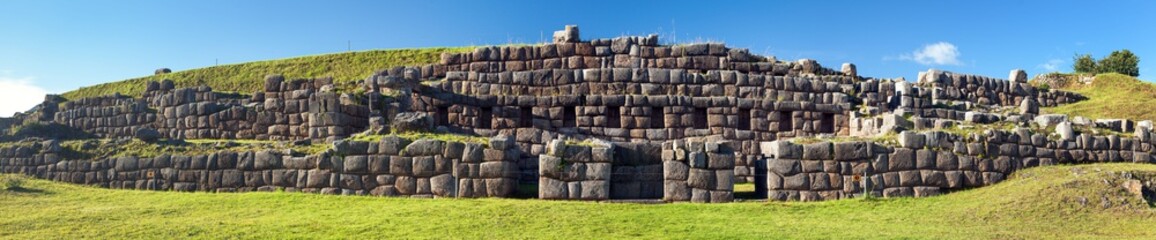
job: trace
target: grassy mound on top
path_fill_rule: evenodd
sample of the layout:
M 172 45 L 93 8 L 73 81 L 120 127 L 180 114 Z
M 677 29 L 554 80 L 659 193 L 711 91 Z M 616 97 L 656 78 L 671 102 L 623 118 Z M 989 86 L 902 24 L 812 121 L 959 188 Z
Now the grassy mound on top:
M 1089 99 L 1080 102 L 1049 108 L 1043 108 L 1044 112 L 1067 114 L 1071 116 L 1084 116 L 1094 119 L 1119 118 L 1137 120 L 1156 120 L 1156 84 L 1145 82 L 1130 76 L 1113 73 L 1096 75 L 1092 84 L 1071 84 L 1056 88 L 1082 94 Z
M 434 63 L 439 61 L 442 52 L 471 52 L 475 47 L 455 47 L 450 48 L 399 49 L 387 50 L 376 50 L 318 55 L 272 60 L 223 65 L 175 72 L 167 74 L 147 76 L 84 87 L 63 94 L 64 98 L 72 99 L 108 95 L 119 92 L 124 95 L 139 96 L 143 93 L 147 82 L 172 79 L 177 87 L 192 87 L 204 84 L 210 86 L 216 91 L 250 93 L 262 90 L 265 74 L 283 74 L 287 79 L 332 77 L 336 83 L 348 83 L 363 79 L 378 70 L 398 66 L 413 66 Z
M 782 238 L 872 238 L 985 239 L 1126 238 L 1156 239 L 1156 213 L 1142 199 L 1123 190 L 1124 172 L 1138 175 L 1156 173 L 1156 165 L 1120 164 L 1095 164 L 1091 165 L 1042 167 L 1021 171 L 998 185 L 927 198 L 859 199 L 806 203 L 792 202 L 709 204 L 622 204 L 586 202 L 500 199 L 422 199 L 338 196 L 273 192 L 249 193 L 185 193 L 103 189 L 35 180 L 24 182 L 22 191 L 0 191 L 0 236 L 17 239 L 60 238 L 326 238 L 337 236 L 348 238 L 572 238 L 579 237 L 597 239 L 648 238 L 732 239 L 737 238 L 777 239 Z

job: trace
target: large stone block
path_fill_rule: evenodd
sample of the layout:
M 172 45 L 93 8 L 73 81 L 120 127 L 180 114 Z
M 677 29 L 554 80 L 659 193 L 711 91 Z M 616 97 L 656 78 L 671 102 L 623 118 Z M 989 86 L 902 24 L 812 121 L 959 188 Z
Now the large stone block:
M 916 165 L 916 155 L 914 150 L 905 148 L 896 148 L 890 156 L 888 160 L 888 171 L 898 171 L 914 169 Z
M 586 166 L 585 178 L 589 180 L 597 180 L 610 181 L 612 173 L 612 167 L 610 163 L 587 163 Z
M 518 169 L 516 164 L 512 162 L 506 162 L 487 162 L 481 163 L 480 168 L 480 176 L 483 178 L 499 178 L 508 177 L 512 178 L 518 176 Z
M 713 169 L 732 169 L 735 165 L 735 155 L 730 153 L 708 153 L 707 156 L 708 168 Z
M 914 196 L 914 190 L 910 187 L 893 187 L 891 188 L 887 188 L 882 191 L 884 197 L 888 198 L 901 197 L 909 197 Z
M 590 200 L 602 200 L 609 199 L 609 181 L 589 180 L 587 181 L 581 181 L 581 199 Z
M 504 150 L 515 147 L 515 143 L 513 138 L 505 135 L 498 135 L 490 138 L 490 147 L 497 150 Z
M 676 180 L 683 181 L 687 180 L 689 173 L 689 166 L 682 162 L 678 161 L 663 161 L 663 175 L 665 180 Z
M 803 145 L 802 159 L 807 160 L 833 160 L 833 153 L 832 144 L 829 142 L 820 142 L 816 143 Z
M 870 142 L 857 142 L 843 142 L 834 144 L 834 156 L 835 160 L 845 161 L 854 160 L 866 159 L 870 157 L 872 152 L 872 146 Z
M 810 180 L 808 174 L 796 174 L 788 176 L 783 176 L 783 180 L 782 184 L 784 189 L 791 190 L 809 190 L 811 185 Z
M 444 149 L 444 142 L 439 140 L 429 139 L 421 139 L 415 141 L 407 146 L 403 149 L 404 156 L 428 156 L 439 155 L 443 153 Z
M 908 171 L 902 171 L 898 173 L 899 179 L 899 185 L 906 187 L 918 186 L 923 184 L 922 180 L 921 172 L 918 170 L 910 170 Z
M 944 173 L 942 171 L 934 170 L 921 170 L 920 174 L 922 178 L 922 183 L 924 186 L 947 187 L 947 180 Z
M 436 172 L 436 165 L 435 160 L 433 156 L 421 156 L 417 157 L 412 157 L 412 170 L 413 176 L 419 177 L 426 178 L 433 176 Z
M 368 158 L 365 156 L 348 156 L 344 158 L 343 171 L 345 173 L 365 173 L 369 171 L 368 162 Z
M 441 174 L 430 178 L 431 191 L 435 196 L 451 197 L 456 196 L 457 191 L 456 186 L 456 179 L 450 174 Z
M 911 149 L 922 149 L 925 143 L 925 135 L 921 134 L 910 131 L 905 131 L 898 134 L 898 140 L 901 147 Z
M 716 180 L 716 176 L 715 172 L 711 170 L 691 168 L 689 172 L 687 183 L 690 187 L 694 188 L 705 189 L 715 189 Z
M 935 169 L 937 163 L 936 157 L 937 155 L 935 151 L 924 149 L 919 150 L 915 151 L 916 161 L 916 169 Z
M 793 175 L 802 172 L 801 164 L 799 160 L 779 159 L 768 159 L 767 163 L 768 165 L 768 169 L 770 172 L 785 176 L 789 175 Z
M 663 199 L 666 201 L 689 201 L 691 196 L 690 188 L 687 185 L 685 181 L 678 181 L 668 180 L 664 181 L 663 190 Z
M 569 198 L 568 186 L 565 182 L 546 177 L 540 177 L 539 180 L 539 198 L 544 199 L 564 199 Z

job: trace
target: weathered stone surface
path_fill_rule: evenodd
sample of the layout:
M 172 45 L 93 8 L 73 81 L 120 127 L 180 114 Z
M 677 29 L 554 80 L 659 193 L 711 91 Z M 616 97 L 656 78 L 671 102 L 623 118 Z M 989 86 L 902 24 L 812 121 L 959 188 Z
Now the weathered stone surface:
M 155 129 L 146 127 L 146 128 L 138 128 L 134 134 L 134 138 L 138 139 L 145 142 L 154 142 L 158 140 L 161 136 L 159 132 Z
M 422 112 L 403 112 L 395 115 L 391 122 L 391 127 L 395 130 L 401 132 L 428 132 L 433 130 L 435 124 L 434 123 L 433 118 L 426 113 Z
M 445 144 L 442 140 L 428 139 L 419 139 L 405 147 L 403 151 L 405 156 L 430 156 L 439 155 L 443 153 Z
M 504 150 L 509 149 L 515 147 L 515 143 L 513 138 L 505 135 L 500 135 L 490 138 L 490 148 L 497 150 Z
M 923 148 L 925 141 L 925 135 L 909 131 L 905 131 L 898 134 L 898 139 L 899 143 L 903 148 L 914 149 L 919 149 Z
M 915 169 L 916 165 L 916 156 L 915 151 L 910 149 L 904 148 L 896 148 L 894 152 L 890 156 L 888 160 L 888 170 L 892 171 L 896 171 L 907 170 Z
M 832 144 L 829 142 L 822 142 L 816 143 L 803 145 L 802 159 L 807 160 L 829 160 L 833 159 L 833 153 Z
M 834 144 L 834 160 L 844 161 L 866 159 L 870 157 L 872 152 L 872 144 L 868 142 L 862 142 L 857 141 L 853 142 L 842 142 Z

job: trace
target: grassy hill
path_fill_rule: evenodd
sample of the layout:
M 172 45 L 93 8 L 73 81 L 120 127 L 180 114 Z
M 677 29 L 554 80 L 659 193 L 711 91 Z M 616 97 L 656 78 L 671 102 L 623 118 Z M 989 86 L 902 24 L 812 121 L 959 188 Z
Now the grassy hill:
M 908 238 L 951 239 L 1156 238 L 1156 212 L 1138 197 L 1126 193 L 1119 185 L 1124 180 L 1120 173 L 1156 174 L 1156 165 L 1118 164 L 1040 167 L 1014 174 L 1009 180 L 993 186 L 934 197 L 866 200 L 857 199 L 808 203 L 792 202 L 709 204 L 625 204 L 531 200 L 491 199 L 418 199 L 320 195 L 270 192 L 260 193 L 184 193 L 102 189 L 29 179 L 21 191 L 0 191 L 0 238 L 23 239 L 54 238 L 213 238 L 485 238 L 498 239 L 521 238 L 564 238 L 603 239 L 636 238 L 722 239 L 743 238 L 777 239 L 782 238 Z
M 177 87 L 190 87 L 205 84 L 217 91 L 239 92 L 247 94 L 260 90 L 263 86 L 264 76 L 270 74 L 282 74 L 288 79 L 300 78 L 333 77 L 336 83 L 346 83 L 363 79 L 378 70 L 390 67 L 428 64 L 440 61 L 441 52 L 470 52 L 475 47 L 454 47 L 449 48 L 398 49 L 388 50 L 377 50 L 319 55 L 224 65 L 173 72 L 168 74 L 147 76 L 84 87 L 62 94 L 65 98 L 74 99 L 112 94 L 118 92 L 125 95 L 140 96 L 143 92 L 148 81 L 157 81 L 165 79 L 172 79 Z
M 1156 120 L 1156 84 L 1145 82 L 1130 76 L 1114 73 L 1097 75 L 1091 84 L 1069 84 L 1056 88 L 1080 93 L 1089 98 L 1088 100 L 1052 108 L 1045 108 L 1043 112 L 1068 114 L 1070 116 L 1085 116 L 1093 119 L 1110 118 L 1121 118 L 1137 120 Z

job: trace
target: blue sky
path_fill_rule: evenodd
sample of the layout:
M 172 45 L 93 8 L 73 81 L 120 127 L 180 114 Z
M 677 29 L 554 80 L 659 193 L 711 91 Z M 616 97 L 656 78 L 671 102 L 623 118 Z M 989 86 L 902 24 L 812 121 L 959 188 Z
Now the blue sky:
M 547 42 L 552 32 L 568 24 L 579 24 L 583 39 L 658 33 L 664 43 L 715 41 L 788 60 L 811 58 L 834 68 L 845 62 L 855 63 L 861 75 L 876 77 L 905 77 L 912 81 L 919 71 L 933 68 L 1005 78 L 1011 69 L 1023 68 L 1031 75 L 1054 71 L 1070 71 L 1071 59 L 1075 53 L 1090 53 L 1098 58 L 1118 49 L 1130 49 L 1140 57 L 1141 79 L 1153 80 L 1156 69 L 1156 1 L 853 1 L 761 1 L 749 2 L 583 1 L 561 2 L 529 1 L 474 2 L 434 1 L 395 2 L 389 1 L 31 1 L 0 1 L 0 117 L 25 110 L 39 102 L 45 92 L 57 93 L 93 84 L 149 75 L 160 66 L 180 70 L 223 64 L 346 51 L 348 43 L 354 50 Z

